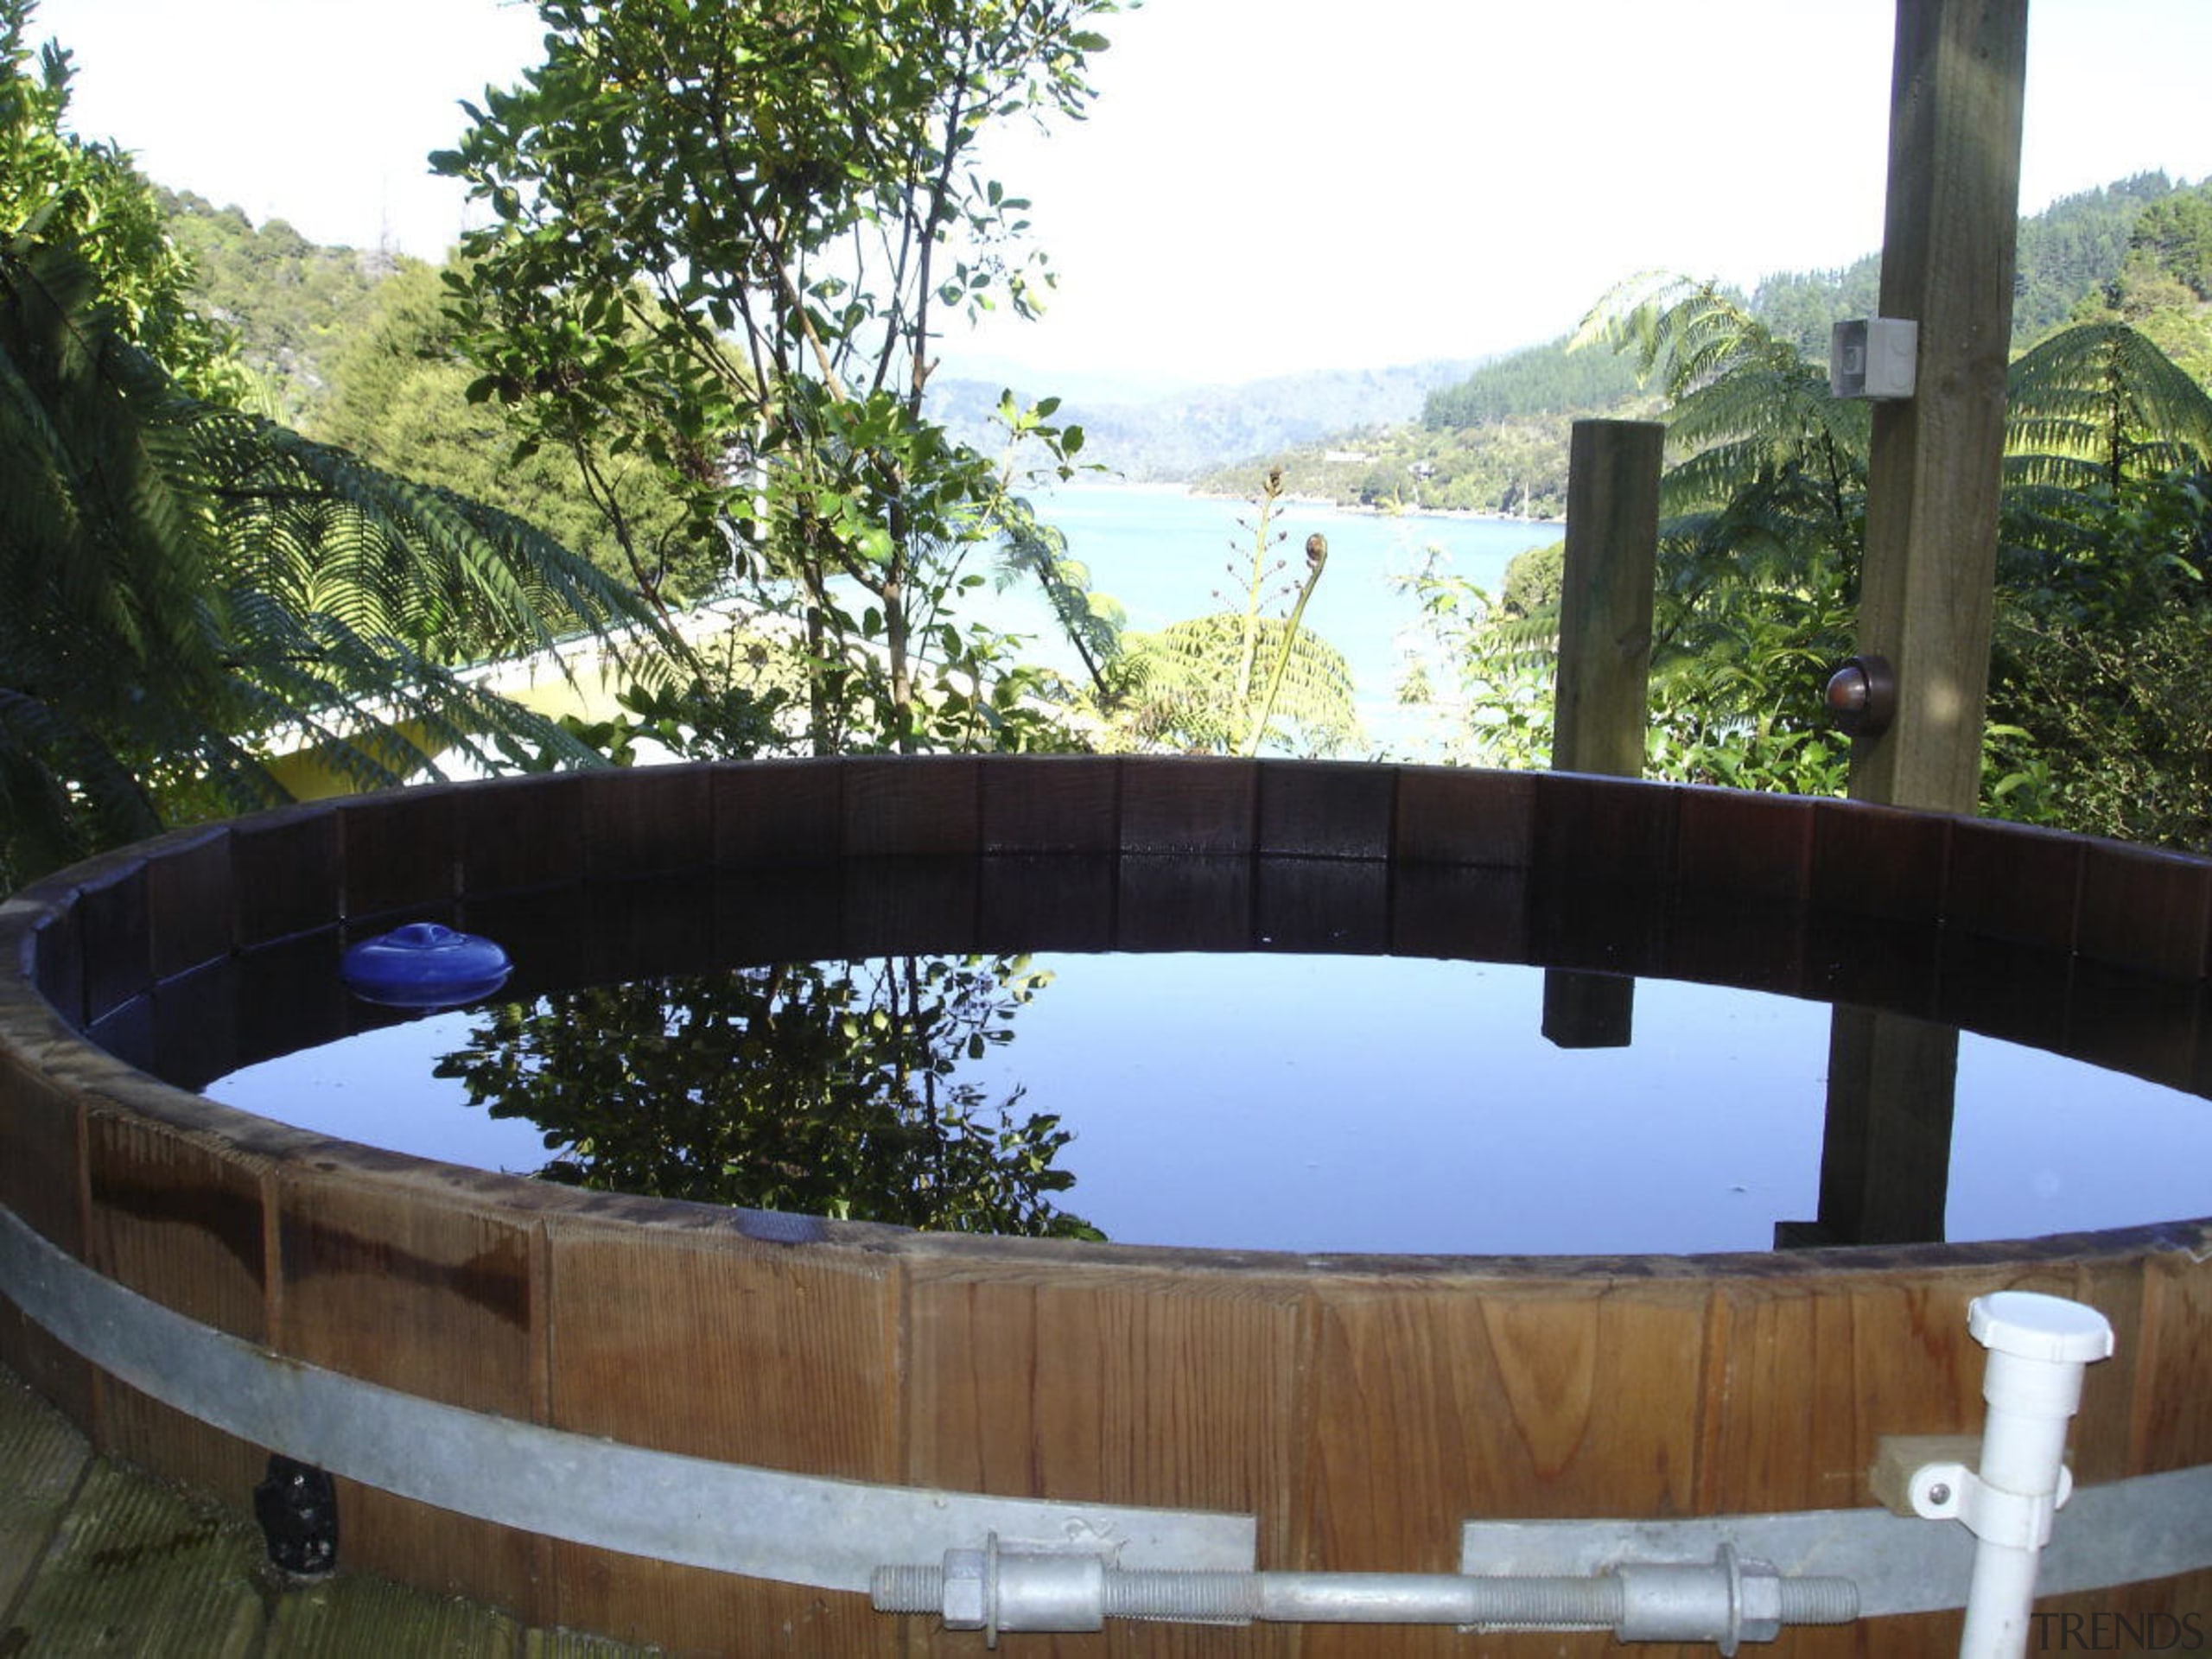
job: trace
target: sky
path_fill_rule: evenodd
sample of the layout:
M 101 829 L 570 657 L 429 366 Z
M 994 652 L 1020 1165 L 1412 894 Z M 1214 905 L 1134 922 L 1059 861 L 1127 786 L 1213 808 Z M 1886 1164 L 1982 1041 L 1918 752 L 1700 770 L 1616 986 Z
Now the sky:
M 1002 319 L 945 350 L 955 369 L 1224 383 L 1321 368 L 1357 369 L 1503 352 L 1564 334 L 1615 283 L 1654 269 L 1749 285 L 1768 272 L 1844 265 L 1880 243 L 1894 0 L 1152 0 L 1100 22 L 1113 47 L 1093 63 L 1098 98 L 1085 122 L 1008 135 L 988 153 L 991 172 L 1027 199 L 1059 285 L 1041 322 Z M 291 224 L 313 239 L 441 258 L 466 220 L 458 186 L 429 177 L 423 158 L 463 131 L 460 104 L 539 60 L 535 11 L 497 0 L 41 0 L 31 25 L 76 54 L 75 130 L 121 144 L 156 181 Z M 2201 77 L 2212 55 L 2212 0 L 2031 0 L 2022 210 L 2145 169 L 2194 182 L 2212 174 Z

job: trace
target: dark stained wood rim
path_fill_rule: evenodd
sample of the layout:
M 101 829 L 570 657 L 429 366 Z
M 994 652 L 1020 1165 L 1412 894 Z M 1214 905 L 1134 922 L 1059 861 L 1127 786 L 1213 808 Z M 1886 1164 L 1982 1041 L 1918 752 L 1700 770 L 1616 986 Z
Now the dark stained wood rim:
M 1808 940 L 1941 937 L 2006 953 L 2035 972 L 2092 971 L 2190 997 L 2202 993 L 2212 905 L 2212 861 L 2035 829 L 1852 804 L 1582 777 L 1332 763 L 1058 757 L 723 763 L 449 785 L 302 805 L 168 835 L 42 880 L 0 906 L 0 1058 L 59 1085 L 92 1111 L 133 1114 L 240 1153 L 489 1207 L 659 1230 L 800 1241 L 772 1220 L 712 1206 L 593 1193 L 371 1149 L 277 1124 L 167 1084 L 101 1045 L 140 997 L 205 963 L 175 956 L 196 938 L 232 950 L 431 905 L 610 874 L 804 866 L 855 857 L 1329 860 L 1425 884 L 1478 880 L 1517 893 L 1533 931 L 1639 893 L 1656 931 L 1694 902 L 1800 964 L 1733 977 L 1699 957 L 1697 976 L 1770 989 L 1818 990 L 1802 961 Z M 1360 1278 L 1668 1281 L 1966 1268 L 2207 1249 L 2212 1217 L 2008 1241 L 1675 1255 L 1310 1255 L 924 1234 L 866 1224 L 819 1222 L 803 1242 L 838 1249 L 971 1264 Z M 1667 942 L 1614 931 L 1597 966 L 1650 975 L 1678 963 Z M 487 823 L 503 838 L 536 815 L 543 821 L 498 849 L 468 834 Z M 264 885 L 269 868 L 289 871 L 302 899 Z M 393 848 L 423 849 L 411 868 Z

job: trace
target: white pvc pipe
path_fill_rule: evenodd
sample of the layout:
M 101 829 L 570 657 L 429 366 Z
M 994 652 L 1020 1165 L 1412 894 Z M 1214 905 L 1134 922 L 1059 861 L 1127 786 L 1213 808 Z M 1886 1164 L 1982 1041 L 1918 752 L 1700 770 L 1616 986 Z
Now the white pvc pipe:
M 1969 1330 L 1989 1351 L 1982 1388 L 1987 1406 L 1975 1492 L 1965 1519 L 1978 1538 L 1960 1651 L 1961 1659 L 2023 1659 L 2026 1654 L 2038 1558 L 2057 1499 L 2069 1422 L 2078 1407 L 2084 1368 L 2113 1352 L 2113 1333 L 2104 1316 L 2081 1304 L 2035 1293 L 2002 1292 L 1976 1299 L 1969 1307 Z

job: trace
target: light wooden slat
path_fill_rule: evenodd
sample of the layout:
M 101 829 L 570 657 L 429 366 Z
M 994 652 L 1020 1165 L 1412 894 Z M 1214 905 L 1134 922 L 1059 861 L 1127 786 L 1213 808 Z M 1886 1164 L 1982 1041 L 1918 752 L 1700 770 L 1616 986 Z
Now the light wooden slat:
M 996 1268 L 932 1257 L 918 1244 L 910 1287 L 906 1482 L 1003 1495 L 1258 1514 L 1262 1565 L 1289 1563 L 1300 1361 L 1308 1311 L 1304 1289 L 1292 1274 L 1220 1274 L 1070 1262 L 1063 1272 L 1028 1264 Z M 1040 1653 L 1057 1656 L 1160 1655 L 1177 1659 L 1289 1652 L 1287 1629 L 1220 1630 L 1113 1622 L 1105 1637 L 1028 1637 Z M 933 1620 L 902 1618 L 912 1653 L 966 1653 L 974 1639 L 935 1630 Z
M 688 1455 L 871 1481 L 896 1482 L 899 1287 L 895 1259 L 881 1254 L 798 1249 L 747 1239 L 703 1210 L 671 1205 L 667 1211 L 692 1224 L 636 1229 L 563 1219 L 551 1225 L 550 1268 L 554 1427 Z M 747 1581 L 559 1542 L 552 1547 L 556 1589 L 550 1622 L 630 1640 L 645 1638 L 728 1652 L 883 1655 L 895 1651 L 898 1623 L 874 1613 L 862 1596 Z
M 280 1348 L 308 1362 L 446 1403 L 531 1421 L 538 1415 L 545 1393 L 535 1224 L 526 1210 L 502 1213 L 473 1202 L 429 1167 L 365 1151 L 332 1148 L 310 1168 L 288 1164 L 280 1173 L 277 1224 L 282 1270 L 274 1333 Z M 543 1540 L 340 1479 L 340 1561 L 431 1589 L 482 1597 L 531 1622 L 546 1617 L 539 1592 L 548 1558 Z

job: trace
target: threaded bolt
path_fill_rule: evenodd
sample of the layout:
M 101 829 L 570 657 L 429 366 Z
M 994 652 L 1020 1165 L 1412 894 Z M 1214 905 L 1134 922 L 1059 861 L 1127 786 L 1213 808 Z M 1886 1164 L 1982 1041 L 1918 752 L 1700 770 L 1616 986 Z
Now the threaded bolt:
M 876 1567 L 871 1573 L 870 1590 L 872 1606 L 877 1611 L 901 1613 L 935 1613 L 942 1609 L 944 1575 L 941 1566 L 887 1565 Z
M 1859 1618 L 1859 1599 L 1857 1583 L 1848 1578 L 1811 1577 L 1808 1578 L 1784 1578 L 1779 1580 L 1781 1618 L 1785 1624 L 1837 1624 L 1851 1623 Z
M 1104 1611 L 1109 1616 L 1137 1619 L 1205 1621 L 1249 1620 L 1261 1616 L 1260 1575 L 1238 1571 L 1110 1570 L 1104 1577 Z

